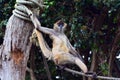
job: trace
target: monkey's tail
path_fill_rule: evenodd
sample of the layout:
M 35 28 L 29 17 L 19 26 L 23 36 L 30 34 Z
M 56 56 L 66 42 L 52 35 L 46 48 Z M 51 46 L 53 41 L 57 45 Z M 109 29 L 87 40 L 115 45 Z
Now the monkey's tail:
M 85 73 L 88 72 L 87 66 L 78 58 L 76 56 L 75 60 L 75 64 L 79 66 L 78 67 Z

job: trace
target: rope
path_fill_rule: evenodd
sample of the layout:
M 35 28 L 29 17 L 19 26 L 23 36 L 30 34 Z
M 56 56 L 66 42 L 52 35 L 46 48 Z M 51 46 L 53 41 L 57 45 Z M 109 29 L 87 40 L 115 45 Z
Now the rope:
M 93 75 L 89 75 L 82 72 L 79 72 L 68 68 L 64 68 L 65 71 L 76 74 L 84 76 L 93 78 Z M 110 77 L 100 76 L 96 76 L 96 78 L 100 79 L 113 80 L 120 80 L 120 78 Z
M 13 15 L 15 15 L 15 16 L 25 20 L 31 21 L 30 16 L 28 15 L 33 14 L 34 10 L 36 15 L 37 14 L 35 10 L 35 9 L 42 8 L 45 6 L 41 4 L 43 4 L 42 0 L 28 0 L 30 1 L 24 0 L 16 0 L 15 9 L 13 11 Z

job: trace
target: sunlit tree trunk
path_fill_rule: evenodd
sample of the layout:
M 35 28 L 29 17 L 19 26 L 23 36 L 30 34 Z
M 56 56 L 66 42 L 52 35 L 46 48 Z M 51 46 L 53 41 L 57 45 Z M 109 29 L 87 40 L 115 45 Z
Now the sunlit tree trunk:
M 33 26 L 31 22 L 30 21 L 26 21 L 22 19 L 18 18 L 13 15 L 12 15 L 9 20 L 6 27 L 6 33 L 5 31 L 4 41 L 0 49 L 0 80 L 25 80 L 25 76 L 27 63 L 29 57 L 30 47 L 31 49 L 31 44 L 29 40 L 29 38 L 31 34 L 34 27 Z

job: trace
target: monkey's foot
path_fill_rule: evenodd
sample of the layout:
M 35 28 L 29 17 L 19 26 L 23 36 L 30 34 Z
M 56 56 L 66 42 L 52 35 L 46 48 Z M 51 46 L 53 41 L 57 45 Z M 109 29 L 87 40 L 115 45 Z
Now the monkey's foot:
M 92 78 L 96 79 L 97 78 L 97 74 L 95 72 L 91 72 L 89 71 L 84 74 L 91 75 L 92 75 Z
M 64 70 L 66 67 L 67 66 L 61 65 L 57 65 L 57 69 L 60 70 Z
M 48 58 L 48 60 L 52 60 L 52 56 L 54 55 L 50 54 Z

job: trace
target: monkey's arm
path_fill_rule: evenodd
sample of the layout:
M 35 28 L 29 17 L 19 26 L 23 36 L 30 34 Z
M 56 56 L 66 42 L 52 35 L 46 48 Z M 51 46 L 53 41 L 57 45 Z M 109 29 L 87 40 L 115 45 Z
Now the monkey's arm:
M 52 29 L 44 27 L 42 27 L 39 21 L 35 15 L 33 14 L 30 16 L 32 21 L 34 25 L 37 30 L 50 35 L 55 34 L 57 33 Z
M 35 31 L 37 35 L 39 44 L 42 52 L 46 58 L 51 59 L 52 55 L 52 52 L 48 45 L 44 39 L 41 33 L 40 31 L 39 33 L 39 31 L 35 29 Z
M 41 26 L 35 29 L 37 29 L 37 30 L 50 35 L 56 34 L 56 32 L 52 29 Z

